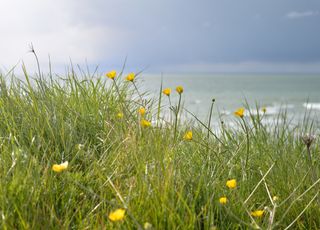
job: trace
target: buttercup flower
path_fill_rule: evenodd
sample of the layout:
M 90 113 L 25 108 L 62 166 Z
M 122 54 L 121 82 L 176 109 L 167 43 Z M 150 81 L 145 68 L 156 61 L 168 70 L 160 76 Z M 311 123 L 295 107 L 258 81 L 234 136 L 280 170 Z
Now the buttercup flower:
M 116 77 L 117 73 L 115 70 L 113 70 L 107 73 L 106 74 L 107 77 L 111 79 L 114 79 Z
M 245 108 L 244 110 L 244 108 L 240 108 L 234 112 L 235 115 L 242 118 L 244 115 Z
M 193 137 L 192 131 L 188 131 L 184 134 L 183 138 L 184 140 L 191 141 Z
M 146 109 L 143 107 L 141 107 L 141 109 L 140 107 L 138 111 L 141 116 L 144 116 L 146 112 Z
M 176 87 L 176 91 L 178 94 L 182 94 L 184 90 L 182 86 L 178 86 Z
M 257 210 L 255 211 L 254 211 L 250 213 L 252 215 L 250 216 L 257 217 L 262 217 L 264 213 L 264 210 Z
M 122 112 L 118 112 L 120 113 L 117 113 L 117 118 L 122 119 L 124 115 Z
M 227 197 L 224 196 L 219 198 L 219 203 L 223 205 L 227 203 L 228 201 Z
M 67 169 L 68 167 L 68 161 L 64 161 L 66 162 L 59 164 L 55 164 L 52 166 L 52 170 L 59 173 Z
M 170 88 L 166 88 L 162 91 L 163 93 L 163 94 L 167 95 L 165 96 L 170 96 L 171 92 L 171 89 Z
M 140 123 L 142 127 L 150 127 L 151 126 L 151 122 L 144 119 L 142 119 Z
M 236 179 L 231 179 L 226 182 L 226 186 L 231 189 L 232 189 L 236 188 L 237 184 Z
M 120 221 L 124 219 L 125 215 L 125 209 L 118 209 L 110 213 L 108 217 L 111 221 L 115 222 L 116 221 Z
M 127 81 L 129 81 L 133 82 L 135 78 L 135 74 L 132 72 L 133 73 L 129 73 L 126 78 Z

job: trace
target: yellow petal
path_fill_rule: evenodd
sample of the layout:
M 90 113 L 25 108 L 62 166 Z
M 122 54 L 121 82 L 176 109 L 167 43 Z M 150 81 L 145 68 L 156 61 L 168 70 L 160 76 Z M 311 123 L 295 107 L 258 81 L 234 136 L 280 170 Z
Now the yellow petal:
M 67 169 L 68 167 L 68 161 L 64 161 L 66 162 L 59 164 L 55 164 L 52 166 L 52 170 L 59 173 L 60 172 L 61 172 Z
M 228 201 L 227 197 L 220 197 L 219 199 L 219 203 L 223 205 L 227 203 Z
M 242 118 L 244 115 L 245 108 L 244 110 L 244 108 L 241 108 L 237 109 L 234 113 L 235 115 Z
M 151 122 L 147 120 L 143 119 L 142 119 L 140 123 L 142 127 L 150 127 L 151 126 Z
M 165 96 L 170 96 L 171 92 L 171 89 L 170 88 L 166 88 L 162 91 L 163 93 L 163 94 L 167 95 Z
M 135 79 L 135 75 L 132 71 L 132 73 L 129 73 L 126 78 L 127 81 L 131 81 L 131 82 Z
M 236 188 L 237 184 L 236 179 L 231 179 L 226 182 L 226 186 L 231 189 L 232 189 Z
M 119 221 L 124 219 L 125 215 L 125 209 L 118 209 L 110 213 L 108 217 L 110 220 L 116 222 L 114 221 Z
M 264 210 L 258 210 L 251 212 L 251 215 L 254 217 L 259 217 L 263 216 L 264 212 Z
M 182 86 L 177 86 L 176 88 L 176 92 L 179 92 L 177 93 L 182 94 L 184 90 Z
M 189 131 L 185 133 L 183 139 L 189 141 L 191 141 L 193 137 L 192 131 Z
M 138 111 L 141 116 L 144 116 L 146 112 L 146 109 L 143 107 L 141 107 L 141 109 L 140 107 Z
M 117 73 L 115 70 L 113 70 L 107 73 L 106 74 L 107 77 L 111 79 L 114 79 L 116 77 Z

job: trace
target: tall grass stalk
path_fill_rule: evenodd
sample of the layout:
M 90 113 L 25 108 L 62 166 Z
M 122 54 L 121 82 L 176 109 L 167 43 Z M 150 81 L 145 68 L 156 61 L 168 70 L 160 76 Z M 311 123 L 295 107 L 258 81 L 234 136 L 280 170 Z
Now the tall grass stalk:
M 174 126 L 174 142 L 176 141 L 177 137 L 177 130 L 179 119 L 179 115 L 181 104 L 181 98 L 182 96 L 180 92 L 179 94 L 178 104 L 177 106 L 174 110 L 175 117 Z

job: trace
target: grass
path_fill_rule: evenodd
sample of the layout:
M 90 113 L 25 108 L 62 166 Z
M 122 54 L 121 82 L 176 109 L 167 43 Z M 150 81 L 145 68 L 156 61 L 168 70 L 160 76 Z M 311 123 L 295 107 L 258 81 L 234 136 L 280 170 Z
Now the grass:
M 212 131 L 210 121 L 202 121 L 195 117 L 190 121 L 183 121 L 180 116 L 187 113 L 181 105 L 181 94 L 172 91 L 170 97 L 179 99 L 179 105 L 172 105 L 170 109 L 167 96 L 161 94 L 162 84 L 158 100 L 150 100 L 129 81 L 125 81 L 122 72 L 113 80 L 97 75 L 83 74 L 79 76 L 72 70 L 63 77 L 30 77 L 24 67 L 24 80 L 20 81 L 14 75 L 0 76 L 0 229 L 120 229 L 171 229 L 285 229 L 289 227 L 297 229 L 320 229 L 319 162 L 319 139 L 315 139 L 308 147 L 300 138 L 302 134 L 315 132 L 319 127 L 309 118 L 299 125 L 292 127 L 284 114 L 280 114 L 273 125 L 264 125 L 264 113 L 257 107 L 259 114 L 234 118 L 238 125 L 234 128 L 222 123 L 218 131 Z M 114 222 L 108 219 L 108 214 L 119 208 L 126 209 L 124 219 Z M 53 164 L 69 161 L 68 169 L 58 174 L 52 170 Z M 236 179 L 236 188 L 230 189 L 225 185 L 228 179 Z M 141 127 L 140 123 L 142 119 L 153 121 L 151 127 Z M 184 140 L 184 134 L 192 130 L 192 140 Z M 261 217 L 253 217 L 252 212 L 258 210 L 264 211 Z M 144 118 L 137 112 L 140 107 L 147 108 Z M 219 204 L 219 198 L 226 196 L 227 204 Z M 187 99 L 188 92 L 182 92 Z

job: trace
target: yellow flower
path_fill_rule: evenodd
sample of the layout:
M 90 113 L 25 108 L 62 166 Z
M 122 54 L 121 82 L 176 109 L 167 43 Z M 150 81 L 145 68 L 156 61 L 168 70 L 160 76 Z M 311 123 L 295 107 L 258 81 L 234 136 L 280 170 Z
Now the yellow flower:
M 240 108 L 234 112 L 235 115 L 241 117 L 241 119 L 244 115 L 245 108 L 244 110 L 244 108 Z
M 176 91 L 178 94 L 182 94 L 184 90 L 182 86 L 178 86 L 176 87 Z
M 142 127 L 150 127 L 151 126 L 151 122 L 144 119 L 142 119 L 140 123 Z
M 139 108 L 138 113 L 142 116 L 144 116 L 146 112 L 146 109 L 144 107 L 140 107 L 142 108 Z
M 273 196 L 272 199 L 274 202 L 278 201 L 279 199 L 279 197 L 277 196 Z
M 193 137 L 192 131 L 188 131 L 184 134 L 183 138 L 184 140 L 191 141 Z
M 145 222 L 144 224 L 144 228 L 145 230 L 149 230 L 152 229 L 152 224 L 148 223 L 150 222 Z
M 117 118 L 122 119 L 124 115 L 122 112 L 118 112 L 120 113 L 117 113 Z
M 64 161 L 66 162 L 59 164 L 55 164 L 52 166 L 52 170 L 59 173 L 67 169 L 68 167 L 68 161 Z
M 232 189 L 236 188 L 237 184 L 236 179 L 231 179 L 226 182 L 226 186 L 231 189 Z
M 111 79 L 114 79 L 115 78 L 117 74 L 115 70 L 113 70 L 107 73 L 106 74 L 107 77 Z
M 108 217 L 111 221 L 115 222 L 116 221 L 120 221 L 124 219 L 125 215 L 125 209 L 118 209 L 110 213 Z
M 266 107 L 262 107 L 262 109 L 261 109 L 263 113 L 266 113 L 267 110 Z
M 163 94 L 167 95 L 165 96 L 170 96 L 171 92 L 171 89 L 170 88 L 166 88 L 162 91 L 163 93 Z
M 126 78 L 127 81 L 129 81 L 133 82 L 135 78 L 135 74 L 132 72 L 133 73 L 129 73 Z
M 254 211 L 250 213 L 252 215 L 250 216 L 257 217 L 262 217 L 264 213 L 264 210 L 257 210 L 255 211 Z
M 219 203 L 223 205 L 227 203 L 228 201 L 227 197 L 224 196 L 219 198 Z

